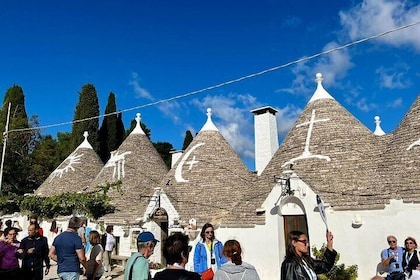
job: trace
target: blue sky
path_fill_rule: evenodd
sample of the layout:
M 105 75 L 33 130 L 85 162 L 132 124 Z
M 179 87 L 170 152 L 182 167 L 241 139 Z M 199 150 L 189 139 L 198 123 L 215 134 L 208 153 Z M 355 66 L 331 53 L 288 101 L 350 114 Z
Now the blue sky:
M 278 109 L 279 138 L 281 142 L 315 90 L 315 73 L 322 72 L 324 88 L 369 129 L 374 130 L 374 116 L 380 115 L 383 130 L 389 134 L 396 127 L 420 92 L 420 24 L 412 27 L 327 55 L 201 93 L 136 110 L 132 108 L 202 89 L 280 65 L 420 20 L 420 6 L 417 1 L 366 0 L 362 1 L 278 1 L 270 0 L 248 1 L 107 1 L 28 1 L 4 1 L 0 10 L 0 96 L 16 83 L 25 91 L 27 115 L 38 115 L 41 126 L 71 121 L 82 85 L 92 83 L 97 90 L 102 115 L 110 92 L 115 92 L 118 109 L 122 110 L 126 128 L 139 111 L 142 115 L 142 120 L 152 130 L 152 141 L 166 141 L 172 143 L 175 149 L 181 149 L 186 129 L 198 132 L 206 121 L 206 108 L 211 107 L 213 111 L 213 121 L 250 169 L 254 169 L 253 115 L 248 111 L 268 104 Z M 42 134 L 53 134 L 72 130 L 70 124 L 44 130 Z

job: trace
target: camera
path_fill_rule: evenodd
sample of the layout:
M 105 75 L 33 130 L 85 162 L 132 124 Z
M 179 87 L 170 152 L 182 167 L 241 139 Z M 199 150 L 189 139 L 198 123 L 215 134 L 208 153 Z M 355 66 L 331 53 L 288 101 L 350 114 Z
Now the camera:
M 215 259 L 213 258 L 211 258 L 211 264 L 214 265 L 215 263 Z

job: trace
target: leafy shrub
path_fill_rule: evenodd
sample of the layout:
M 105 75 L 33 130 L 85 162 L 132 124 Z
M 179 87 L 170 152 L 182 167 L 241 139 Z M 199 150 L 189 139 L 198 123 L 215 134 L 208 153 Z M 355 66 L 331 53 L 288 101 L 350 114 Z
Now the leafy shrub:
M 107 194 L 107 193 L 111 188 L 115 188 L 121 194 L 121 182 L 119 181 L 112 184 L 107 183 L 105 186 L 98 186 L 97 191 L 93 192 L 79 193 L 67 193 L 45 197 L 34 195 L 24 196 L 24 197 L 11 194 L 0 196 L 0 211 L 4 214 L 11 214 L 17 212 L 25 212 L 31 214 L 35 214 L 50 219 L 60 216 L 67 216 L 78 213 L 82 213 L 92 218 L 97 219 L 108 213 L 112 213 L 115 211 L 115 207 L 110 204 L 111 200 Z
M 345 266 L 345 264 L 341 264 L 337 265 L 337 263 L 340 257 L 340 254 L 337 254 L 333 268 L 327 273 L 318 275 L 319 280 L 356 280 L 358 275 L 358 269 L 357 265 L 352 265 L 348 267 Z M 323 256 L 326 249 L 326 245 L 324 243 L 321 248 L 319 250 L 315 247 L 316 246 L 312 247 L 313 253 L 317 260 L 318 259 L 322 259 Z

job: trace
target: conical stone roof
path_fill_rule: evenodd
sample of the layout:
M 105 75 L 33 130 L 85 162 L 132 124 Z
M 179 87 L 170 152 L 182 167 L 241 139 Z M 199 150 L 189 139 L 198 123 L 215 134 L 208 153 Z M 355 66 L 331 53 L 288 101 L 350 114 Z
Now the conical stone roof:
M 87 139 L 89 133 L 85 132 L 84 135 L 85 139 L 49 176 L 34 193 L 41 196 L 48 196 L 66 193 L 74 193 L 85 190 L 89 184 L 96 176 L 103 166 L 103 163 L 90 144 Z
M 381 171 L 377 168 L 381 161 L 383 150 L 387 137 L 382 138 L 375 135 L 345 109 L 322 88 L 322 76 L 317 75 L 318 88 L 311 99 L 258 180 L 261 193 L 270 190 L 273 186 L 273 176 L 279 176 L 292 165 L 295 173 L 313 189 L 325 201 L 336 209 L 373 208 L 383 208 L 388 201 L 389 194 L 383 190 L 384 184 Z M 320 95 L 320 89 L 325 92 Z
M 162 181 L 161 186 L 179 215 L 179 220 L 182 225 L 194 217 L 199 227 L 208 221 L 215 225 L 232 226 L 237 225 L 252 225 L 263 222 L 263 218 L 256 216 L 254 206 L 249 202 L 247 197 L 254 183 L 255 175 L 250 172 L 211 120 L 211 110 L 208 108 L 206 123 L 185 151 L 174 167 L 170 170 Z
M 142 216 L 146 209 L 150 198 L 153 194 L 154 190 L 168 171 L 168 169 L 163 160 L 149 139 L 140 127 L 140 113 L 136 118 L 137 123 L 135 128 L 116 151 L 111 152 L 111 157 L 104 166 L 95 179 L 90 183 L 90 190 L 93 190 L 96 186 L 103 185 L 107 183 L 114 183 L 120 180 L 122 182 L 121 189 L 112 188 L 108 193 L 112 200 L 110 203 L 116 207 L 115 213 L 106 215 L 102 219 L 109 223 L 119 224 L 132 223 L 137 218 Z
M 406 202 L 420 202 L 420 190 L 418 186 L 420 179 L 420 97 L 419 95 L 399 125 L 389 136 L 389 140 L 383 155 L 384 163 L 381 167 L 383 170 L 383 177 L 387 185 L 385 190 L 393 194 L 393 198 L 398 199 L 402 199 Z

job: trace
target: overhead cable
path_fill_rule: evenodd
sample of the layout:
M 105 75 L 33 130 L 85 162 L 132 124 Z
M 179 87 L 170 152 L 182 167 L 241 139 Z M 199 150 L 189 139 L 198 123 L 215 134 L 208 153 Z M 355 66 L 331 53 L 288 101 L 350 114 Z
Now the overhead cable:
M 382 32 L 359 40 L 312 55 L 295 60 L 287 63 L 264 70 L 251 74 L 246 75 L 238 78 L 201 89 L 193 91 L 183 94 L 160 100 L 114 112 L 73 121 L 64 122 L 32 128 L 11 129 L 9 132 L 18 132 L 35 130 L 44 129 L 77 123 L 87 121 L 117 114 L 119 113 L 131 111 L 160 104 L 194 95 L 207 91 L 219 88 L 228 85 L 236 83 L 244 80 L 263 75 L 267 73 L 291 66 L 292 65 L 311 60 L 318 57 L 351 47 L 386 35 L 395 32 L 420 24 L 420 21 L 415 22 Z

